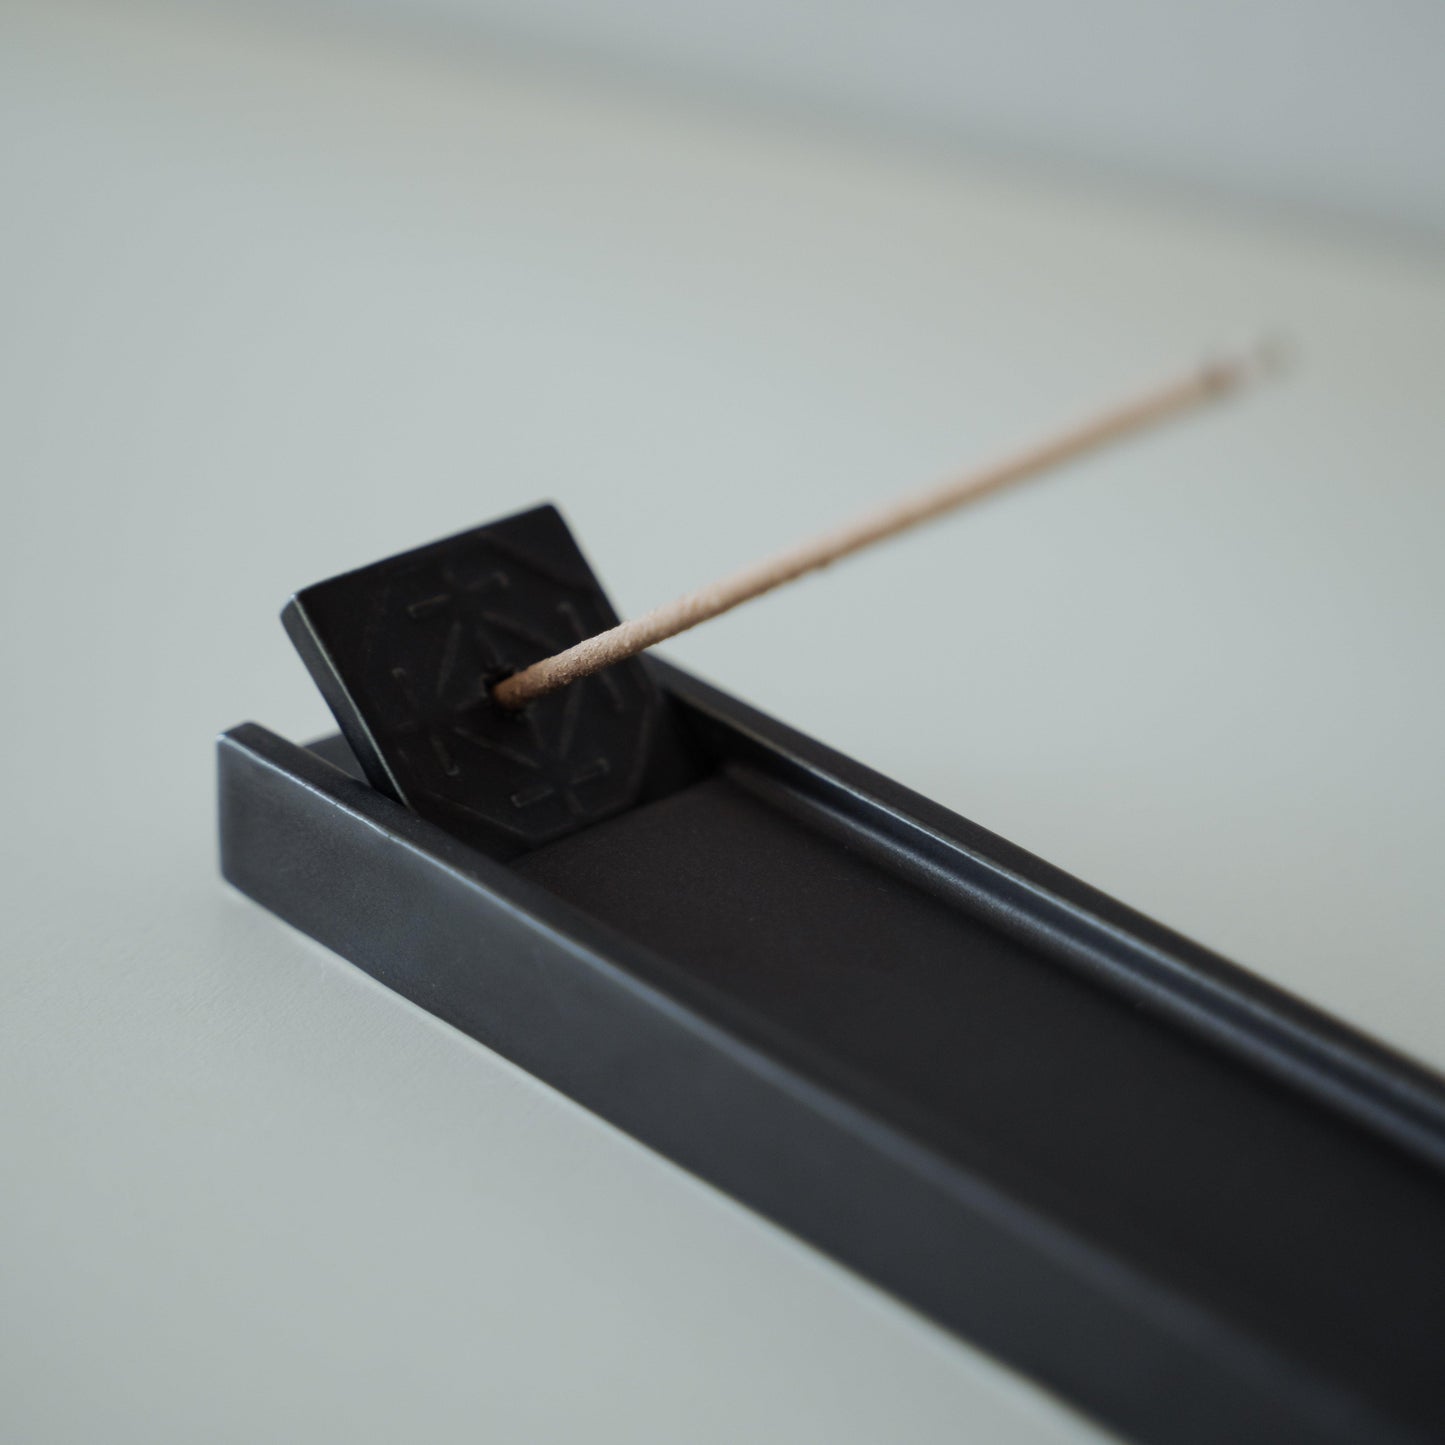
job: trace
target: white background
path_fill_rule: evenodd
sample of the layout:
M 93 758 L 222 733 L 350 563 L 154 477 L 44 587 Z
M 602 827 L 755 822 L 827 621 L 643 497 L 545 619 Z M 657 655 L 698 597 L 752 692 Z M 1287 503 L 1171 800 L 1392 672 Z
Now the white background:
M 1438 1066 L 1445 1063 L 1437 894 L 1445 841 L 1440 650 L 1445 268 L 1430 247 L 1108 190 L 654 93 L 487 49 L 264 14 L 31 4 L 0 10 L 0 297 L 3 870 L 0 874 L 0 1430 L 21 1441 L 1077 1441 L 1089 1431 L 1062 1407 L 298 938 L 219 884 L 214 865 L 211 737 L 248 716 L 302 738 L 328 723 L 274 616 L 295 587 L 544 498 L 557 498 L 626 613 L 905 487 L 932 480 L 1263 323 L 1288 330 L 1302 357 L 1291 378 L 844 567 L 676 643 L 672 657 Z

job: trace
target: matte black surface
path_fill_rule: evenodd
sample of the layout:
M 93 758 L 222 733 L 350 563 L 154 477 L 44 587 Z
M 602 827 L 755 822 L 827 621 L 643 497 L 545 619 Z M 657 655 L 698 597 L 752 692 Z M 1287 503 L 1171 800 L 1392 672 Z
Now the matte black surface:
M 1203 1303 L 1294 1337 L 1321 1370 L 1373 1375 L 1384 1400 L 1409 1386 L 1424 1405 L 1439 1404 L 1445 1360 L 1445 1203 L 1436 1173 L 1322 1113 L 1298 1095 L 1189 1040 L 959 908 L 776 807 L 766 779 L 738 766 L 717 779 L 517 860 L 518 871 L 748 1005 L 757 1015 L 893 1096 L 935 1146 Z M 1400 1314 L 1415 1328 L 1382 1338 L 1379 1323 Z
M 617 617 L 555 507 L 543 506 L 344 574 L 297 593 L 282 619 L 372 785 L 472 843 L 500 855 L 560 836 L 626 808 L 686 766 L 683 746 L 662 717 L 661 701 L 645 669 L 636 661 L 609 669 L 514 714 L 492 705 L 489 688 L 507 675 L 617 622 Z
M 221 740 L 222 867 L 236 885 L 415 1001 L 1128 1434 L 1161 1442 L 1445 1440 L 1445 1099 L 1438 1081 L 1340 1025 L 977 828 L 671 669 L 649 664 L 669 707 L 712 758 L 709 775 L 504 863 L 469 847 L 311 754 L 248 724 Z

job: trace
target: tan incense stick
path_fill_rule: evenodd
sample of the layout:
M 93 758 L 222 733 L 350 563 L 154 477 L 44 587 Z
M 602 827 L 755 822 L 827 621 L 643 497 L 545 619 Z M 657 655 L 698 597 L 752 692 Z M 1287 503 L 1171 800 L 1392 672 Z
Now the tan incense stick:
M 1019 451 L 943 485 L 910 495 L 576 644 L 505 679 L 494 688 L 493 697 L 502 706 L 512 710 L 599 671 L 806 574 L 825 567 L 860 550 L 1214 398 L 1228 394 L 1278 362 L 1276 348 L 1263 346 L 1247 354 L 1210 362 L 1116 404 Z

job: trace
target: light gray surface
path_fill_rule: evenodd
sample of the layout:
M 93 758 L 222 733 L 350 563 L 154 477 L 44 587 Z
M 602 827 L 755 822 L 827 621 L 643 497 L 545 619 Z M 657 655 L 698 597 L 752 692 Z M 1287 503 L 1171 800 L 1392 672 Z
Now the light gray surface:
M 211 735 L 246 716 L 304 737 L 327 721 L 274 616 L 295 586 L 539 499 L 559 498 L 624 611 L 638 608 L 868 502 L 993 451 L 1263 318 L 1289 325 L 1307 356 L 1295 379 L 835 572 L 674 645 L 673 657 L 1440 1066 L 1445 1060 L 1436 894 L 1445 838 L 1440 651 L 1445 276 L 1438 267 L 1245 224 L 1039 192 L 1019 183 L 642 103 L 489 64 L 240 21 L 37 4 L 4 10 L 0 586 L 4 586 L 0 928 L 0 1428 L 22 1442 L 519 1440 L 1071 1441 L 1088 1430 L 1045 1397 L 366 981 L 224 889 L 214 874 Z M 914 690 L 902 708 L 875 688 L 885 672 Z
M 505 0 L 269 0 L 289 10 L 371 15 L 384 24 L 436 29 L 559 52 L 670 87 L 693 86 L 792 112 L 810 110 L 867 132 L 881 127 L 936 143 L 1042 164 L 1084 163 L 1101 174 L 1230 196 L 1432 236 L 1445 237 L 1445 174 L 1439 147 L 1445 128 L 1445 8 L 1433 0 L 1234 0 L 846 0 Z

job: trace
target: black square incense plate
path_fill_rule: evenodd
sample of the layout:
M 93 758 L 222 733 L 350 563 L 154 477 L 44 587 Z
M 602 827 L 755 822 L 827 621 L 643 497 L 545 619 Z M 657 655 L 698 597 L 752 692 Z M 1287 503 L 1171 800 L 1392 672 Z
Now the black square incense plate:
M 609 605 L 556 512 L 544 507 L 301 592 L 286 622 L 346 733 L 307 748 L 245 723 L 219 740 L 222 869 L 236 887 L 385 984 L 1131 1438 L 1161 1442 L 1445 1442 L 1445 1092 L 1440 1081 L 1303 1004 L 975 826 L 667 665 L 643 660 L 587 680 L 512 717 L 490 702 L 489 683 L 613 619 Z

